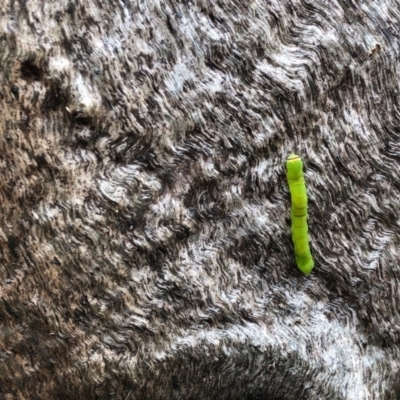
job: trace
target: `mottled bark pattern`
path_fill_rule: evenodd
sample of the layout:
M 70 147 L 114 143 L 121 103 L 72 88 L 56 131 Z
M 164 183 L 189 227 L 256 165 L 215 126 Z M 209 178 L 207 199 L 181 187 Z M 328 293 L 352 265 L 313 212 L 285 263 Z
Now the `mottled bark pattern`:
M 206 400 L 400 399 L 400 187 L 399 172 L 400 150 L 399 68 L 400 3 L 393 0 L 83 0 L 0 0 L 0 294 L 0 399 L 160 399 Z M 290 200 L 285 174 L 285 158 L 294 151 L 304 159 L 309 203 L 309 224 L 315 268 L 308 278 L 295 267 L 290 229 Z

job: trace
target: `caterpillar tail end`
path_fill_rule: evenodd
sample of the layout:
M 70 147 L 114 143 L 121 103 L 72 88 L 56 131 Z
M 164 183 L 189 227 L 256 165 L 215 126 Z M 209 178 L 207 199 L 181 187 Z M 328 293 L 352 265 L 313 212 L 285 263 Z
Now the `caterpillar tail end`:
M 302 260 L 297 260 L 296 259 L 298 268 L 303 274 L 308 275 L 310 274 L 314 267 L 314 263 L 313 259 L 310 259 L 306 261 Z

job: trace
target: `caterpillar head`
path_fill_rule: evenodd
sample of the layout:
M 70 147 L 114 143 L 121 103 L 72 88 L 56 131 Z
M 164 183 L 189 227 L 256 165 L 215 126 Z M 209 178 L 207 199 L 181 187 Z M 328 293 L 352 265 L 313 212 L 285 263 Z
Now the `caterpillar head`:
M 298 179 L 302 176 L 303 172 L 303 163 L 299 155 L 294 154 L 290 154 L 288 158 L 286 163 L 288 178 L 290 180 L 296 180 Z

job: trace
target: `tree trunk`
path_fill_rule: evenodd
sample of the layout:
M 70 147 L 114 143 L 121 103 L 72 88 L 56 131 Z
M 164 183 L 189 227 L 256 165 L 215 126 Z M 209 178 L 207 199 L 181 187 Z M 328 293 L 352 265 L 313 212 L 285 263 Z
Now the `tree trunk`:
M 400 399 L 400 192 L 399 169 L 400 149 L 399 68 L 400 3 L 395 1 L 352 0 L 120 0 L 2 0 L 0 6 L 0 227 L 0 399 L 139 399 L 227 400 Z M 290 228 L 290 199 L 284 162 L 290 153 L 302 156 L 308 197 L 310 249 L 316 266 L 308 277 L 301 274 L 296 267 Z

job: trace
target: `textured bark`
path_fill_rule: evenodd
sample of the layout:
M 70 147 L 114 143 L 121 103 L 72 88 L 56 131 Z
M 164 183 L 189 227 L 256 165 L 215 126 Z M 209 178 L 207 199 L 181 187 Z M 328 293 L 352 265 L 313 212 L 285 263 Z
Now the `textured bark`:
M 400 399 L 400 247 L 400 207 L 399 158 L 400 154 L 399 65 L 400 5 L 398 1 L 346 0 L 192 0 L 120 0 L 2 0 L 0 4 L 0 251 L 0 399 L 273 399 Z M 315 268 L 310 277 L 303 277 L 296 269 L 290 231 L 290 202 L 284 162 L 290 152 L 300 153 L 304 161 L 309 200 L 309 228 Z

